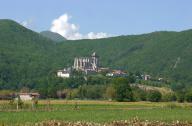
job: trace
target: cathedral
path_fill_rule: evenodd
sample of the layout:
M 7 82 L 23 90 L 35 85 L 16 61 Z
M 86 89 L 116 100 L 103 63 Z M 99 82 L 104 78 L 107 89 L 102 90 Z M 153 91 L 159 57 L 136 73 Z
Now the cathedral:
M 74 61 L 74 67 L 72 67 L 76 70 L 81 71 L 87 72 L 85 73 L 92 72 L 96 72 L 98 71 L 99 61 L 98 57 L 95 52 L 89 57 L 83 57 L 75 58 Z

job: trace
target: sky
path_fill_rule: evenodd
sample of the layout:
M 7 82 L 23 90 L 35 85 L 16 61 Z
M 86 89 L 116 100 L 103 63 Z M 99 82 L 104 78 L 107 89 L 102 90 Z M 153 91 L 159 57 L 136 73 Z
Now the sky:
M 10 19 L 14 20 L 18 22 L 24 26 L 38 32 L 49 30 L 56 32 L 71 40 L 76 39 L 92 39 L 103 38 L 112 36 L 125 35 L 140 34 L 152 32 L 157 31 L 180 31 L 192 28 L 192 0 L 0 0 L 0 19 Z

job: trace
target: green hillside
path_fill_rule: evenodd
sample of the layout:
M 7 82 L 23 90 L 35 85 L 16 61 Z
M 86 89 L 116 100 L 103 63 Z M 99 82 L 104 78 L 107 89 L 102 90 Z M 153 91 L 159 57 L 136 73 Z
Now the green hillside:
M 39 80 L 48 73 L 50 68 L 52 68 L 51 64 L 48 64 L 53 56 L 51 55 L 55 53 L 55 46 L 54 42 L 51 41 L 40 36 L 39 34 L 32 31 L 23 27 L 15 22 L 10 20 L 0 20 L 0 87 L 1 89 L 20 88 L 24 86 L 22 85 L 26 85 L 32 88 L 37 82 Z
M 48 39 L 43 37 L 39 34 L 28 29 L 27 29 L 15 22 L 10 20 L 0 20 L 0 89 L 20 88 L 24 86 L 32 88 L 44 85 L 46 88 L 47 77 L 50 72 L 65 67 L 73 65 L 73 58 L 77 56 L 87 56 L 96 51 L 100 57 L 101 66 L 121 69 L 125 69 L 132 72 L 139 71 L 155 76 L 159 76 L 180 82 L 183 84 L 192 85 L 192 36 L 192 30 L 177 32 L 156 32 L 148 34 L 138 35 L 122 36 L 103 39 L 91 40 L 65 41 L 61 43 L 55 43 Z
M 177 32 L 156 32 L 148 34 L 127 36 L 123 36 L 111 38 L 95 40 L 83 40 L 67 42 L 57 45 L 59 49 L 59 55 L 66 54 L 65 56 L 59 56 L 59 58 L 63 58 L 62 61 L 66 58 L 71 60 L 71 64 L 74 56 L 88 55 L 92 53 L 90 52 L 96 51 L 100 57 L 102 66 L 106 67 L 110 66 L 110 67 L 122 69 L 126 69 L 133 72 L 138 71 L 156 76 L 160 76 L 176 80 L 177 81 L 189 83 L 191 82 L 192 78 L 190 75 L 192 74 L 192 69 L 191 65 L 192 59 L 192 29 L 187 31 Z
M 41 35 L 47 38 L 53 40 L 51 41 L 59 42 L 66 41 L 66 39 L 62 36 L 60 34 L 49 31 L 44 31 L 39 33 L 41 34 Z

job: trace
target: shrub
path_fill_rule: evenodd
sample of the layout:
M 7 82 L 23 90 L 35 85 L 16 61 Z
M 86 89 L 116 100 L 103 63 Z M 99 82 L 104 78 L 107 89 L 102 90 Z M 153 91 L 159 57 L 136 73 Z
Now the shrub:
M 105 91 L 105 87 L 104 86 L 94 85 L 89 85 L 91 86 L 87 86 L 86 91 L 87 89 L 86 94 L 86 98 L 93 99 L 99 99 L 103 98 L 103 95 Z
M 77 89 L 73 89 L 71 92 L 71 97 L 72 99 L 77 98 L 79 98 L 79 90 Z
M 181 92 L 178 92 L 177 95 L 177 100 L 179 103 L 183 103 L 185 100 L 185 94 Z
M 176 99 L 177 99 L 175 94 L 173 93 L 166 93 L 168 94 L 164 94 L 162 97 L 162 101 L 166 102 L 171 101 L 176 101 Z
M 116 91 L 115 99 L 118 101 L 133 101 L 133 95 L 131 87 L 130 87 L 128 79 L 124 78 L 116 78 L 114 81 L 114 88 Z
M 153 90 L 155 91 L 150 91 L 147 96 L 147 100 L 153 102 L 159 102 L 160 101 L 162 96 L 160 92 L 158 91 Z
M 186 101 L 188 102 L 192 102 L 192 91 L 188 92 L 187 92 L 185 96 Z
M 108 87 L 107 88 L 105 93 L 105 97 L 111 100 L 115 98 L 116 93 L 116 89 L 115 91 L 114 87 L 110 86 Z
M 146 101 L 147 97 L 146 99 L 147 95 L 147 92 L 137 87 L 133 87 L 135 88 L 132 88 L 133 92 L 133 96 L 135 101 Z

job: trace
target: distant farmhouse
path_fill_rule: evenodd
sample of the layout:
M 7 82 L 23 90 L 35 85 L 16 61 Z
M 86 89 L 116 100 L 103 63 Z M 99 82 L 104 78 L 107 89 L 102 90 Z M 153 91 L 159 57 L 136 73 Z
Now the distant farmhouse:
M 2 91 L 0 94 L 0 100 L 5 100 L 18 99 L 18 96 L 22 101 L 26 101 L 31 100 L 35 98 L 39 98 L 40 94 L 38 93 L 25 93 L 21 92 L 23 93 L 18 93 L 11 91 Z
M 69 67 L 68 69 L 58 70 L 57 75 L 58 77 L 65 78 L 69 78 L 71 75 L 71 69 Z
M 127 75 L 127 73 L 121 70 L 113 70 L 113 71 L 106 74 L 106 76 L 111 77 L 126 77 Z
M 149 75 L 144 75 L 144 80 L 150 80 L 151 78 L 151 76 Z
M 73 68 L 78 71 L 82 71 L 86 73 L 87 74 L 91 72 L 98 72 L 99 68 L 99 58 L 96 54 L 95 52 L 89 57 L 83 57 L 75 58 L 74 61 L 74 66 Z
M 26 101 L 31 100 L 35 98 L 39 98 L 40 94 L 38 93 L 19 93 L 18 95 L 22 101 Z

